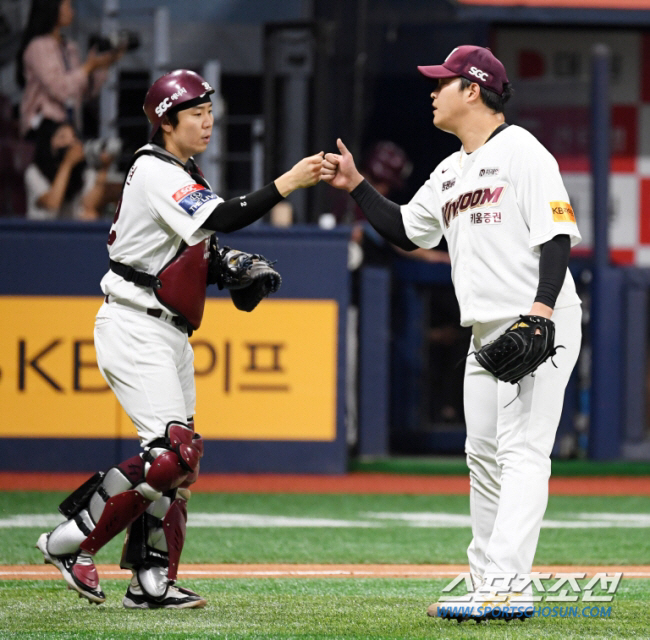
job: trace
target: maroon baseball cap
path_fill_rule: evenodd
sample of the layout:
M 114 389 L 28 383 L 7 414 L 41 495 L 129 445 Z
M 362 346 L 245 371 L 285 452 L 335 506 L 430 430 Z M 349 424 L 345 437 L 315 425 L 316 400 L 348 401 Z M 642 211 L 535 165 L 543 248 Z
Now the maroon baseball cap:
M 418 66 L 418 70 L 426 77 L 437 79 L 461 76 L 481 86 L 502 96 L 504 89 L 504 84 L 509 82 L 504 65 L 494 56 L 489 48 L 470 45 L 463 45 L 452 50 L 445 60 L 441 65 L 425 66 Z

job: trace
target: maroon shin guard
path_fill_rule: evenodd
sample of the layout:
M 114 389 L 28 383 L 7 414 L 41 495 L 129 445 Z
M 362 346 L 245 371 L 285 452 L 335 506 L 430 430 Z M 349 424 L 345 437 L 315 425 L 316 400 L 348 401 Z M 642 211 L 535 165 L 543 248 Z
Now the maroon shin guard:
M 146 510 L 151 503 L 140 492 L 133 490 L 129 490 L 109 498 L 105 505 L 103 512 L 93 531 L 81 544 L 81 549 L 94 554 L 109 541 L 124 529 Z
M 169 561 L 168 576 L 169 580 L 176 580 L 180 557 L 184 545 L 186 534 L 187 511 L 186 500 L 177 498 L 171 504 L 162 522 L 164 532 L 168 550 L 168 557 Z

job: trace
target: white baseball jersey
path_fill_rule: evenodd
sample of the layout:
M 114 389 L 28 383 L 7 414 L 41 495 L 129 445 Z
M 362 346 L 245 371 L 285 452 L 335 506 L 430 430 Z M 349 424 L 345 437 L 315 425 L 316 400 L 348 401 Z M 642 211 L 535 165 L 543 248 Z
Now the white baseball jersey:
M 109 237 L 109 255 L 111 259 L 150 274 L 155 274 L 170 260 L 175 256 L 182 241 L 191 246 L 199 243 L 214 232 L 200 228 L 218 203 L 224 201 L 211 191 L 198 184 L 182 167 L 149 155 L 145 155 L 138 158 L 131 168 L 125 182 L 121 203 L 116 213 Z M 109 270 L 101 281 L 102 292 L 120 300 L 145 308 L 157 308 L 168 311 L 156 298 L 153 291 L 130 282 Z
M 401 207 L 406 234 L 418 247 L 431 248 L 437 246 L 444 235 L 448 244 L 452 266 L 452 277 L 461 312 L 461 324 L 465 326 L 516 317 L 531 310 L 539 282 L 539 247 L 559 234 L 569 235 L 573 247 L 581 238 L 557 162 L 534 136 L 521 127 L 510 125 L 470 155 L 462 149 L 442 161 L 408 204 Z M 556 309 L 580 304 L 569 270 L 557 300 Z

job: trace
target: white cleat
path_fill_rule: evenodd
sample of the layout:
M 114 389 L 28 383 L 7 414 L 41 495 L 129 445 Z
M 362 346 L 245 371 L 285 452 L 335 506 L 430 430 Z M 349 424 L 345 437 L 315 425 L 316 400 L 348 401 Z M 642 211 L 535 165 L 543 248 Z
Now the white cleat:
M 100 587 L 98 574 L 92 556 L 82 551 L 71 554 L 57 556 L 49 553 L 47 549 L 48 533 L 42 533 L 38 540 L 36 546 L 43 554 L 45 563 L 54 565 L 60 571 L 66 582 L 69 589 L 77 591 L 81 597 L 86 597 L 91 603 L 100 604 L 106 601 L 106 597 Z
M 173 585 L 169 585 L 164 596 L 157 599 L 146 594 L 139 586 L 131 583 L 123 600 L 123 606 L 128 609 L 152 609 L 167 608 L 172 609 L 201 608 L 208 604 L 206 600 L 194 592 L 189 589 Z

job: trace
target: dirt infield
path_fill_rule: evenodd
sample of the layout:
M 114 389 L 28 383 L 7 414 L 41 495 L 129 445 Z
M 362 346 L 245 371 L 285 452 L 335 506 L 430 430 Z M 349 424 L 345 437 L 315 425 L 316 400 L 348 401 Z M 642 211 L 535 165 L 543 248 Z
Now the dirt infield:
M 430 494 L 448 495 L 469 493 L 469 476 L 439 475 L 403 475 L 379 473 L 350 473 L 342 475 L 245 474 L 202 474 L 192 489 L 199 492 L 270 493 Z M 586 477 L 559 477 L 550 479 L 550 494 L 555 495 L 595 495 L 612 496 L 641 495 L 650 496 L 650 476 L 592 476 Z M 0 472 L 0 490 L 74 490 L 89 477 L 89 473 L 46 473 Z
M 180 566 L 178 574 L 180 579 L 267 578 L 388 578 L 449 579 L 469 571 L 468 565 L 400 565 L 296 564 L 222 564 L 202 565 L 186 564 Z M 533 567 L 534 572 L 555 574 L 562 573 L 585 574 L 588 578 L 598 573 L 621 573 L 628 578 L 650 578 L 650 566 L 578 566 L 555 565 Z M 59 571 L 50 565 L 0 565 L 0 580 L 43 580 L 62 579 Z M 122 570 L 116 565 L 97 565 L 100 577 L 108 579 L 130 579 L 131 571 Z

